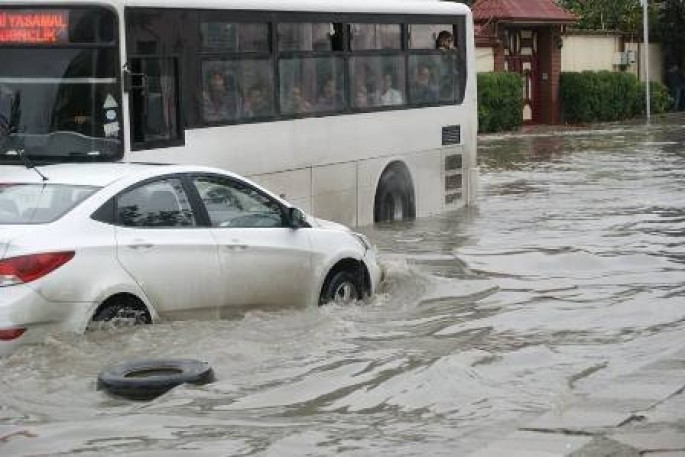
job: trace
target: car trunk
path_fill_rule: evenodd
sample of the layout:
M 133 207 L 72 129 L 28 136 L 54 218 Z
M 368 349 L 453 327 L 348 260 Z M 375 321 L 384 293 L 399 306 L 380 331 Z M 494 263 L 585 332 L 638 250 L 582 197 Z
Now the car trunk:
M 0 225 L 0 259 L 5 258 L 8 249 L 12 242 L 14 240 L 25 234 L 28 231 L 35 227 L 24 225 Z

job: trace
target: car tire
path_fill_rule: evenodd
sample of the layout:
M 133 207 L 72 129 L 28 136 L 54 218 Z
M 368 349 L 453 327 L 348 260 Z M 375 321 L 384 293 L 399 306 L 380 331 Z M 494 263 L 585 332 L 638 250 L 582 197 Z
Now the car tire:
M 106 391 L 113 395 L 133 400 L 151 400 L 179 385 L 186 383 L 201 385 L 212 383 L 215 379 L 213 370 L 208 363 L 191 359 L 151 359 L 134 361 L 107 367 L 99 373 L 97 381 L 97 389 Z
M 360 278 L 354 272 L 346 270 L 340 270 L 333 274 L 327 281 L 323 288 L 320 299 L 320 305 L 331 303 L 346 305 L 358 300 L 362 298 L 362 290 Z
M 110 299 L 101 306 L 94 314 L 89 328 L 101 328 L 104 326 L 96 324 L 107 324 L 107 327 L 115 328 L 139 325 L 151 324 L 152 320 L 145 306 L 133 298 L 125 296 L 119 296 Z

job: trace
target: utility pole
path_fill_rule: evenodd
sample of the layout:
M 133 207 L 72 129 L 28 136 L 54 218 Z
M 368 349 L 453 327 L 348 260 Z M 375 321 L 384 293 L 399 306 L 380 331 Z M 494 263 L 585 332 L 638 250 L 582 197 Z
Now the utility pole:
M 649 49 L 648 11 L 648 0 L 639 0 L 643 8 L 643 36 L 645 75 L 645 94 L 646 118 L 648 124 L 651 120 L 650 91 L 650 72 Z

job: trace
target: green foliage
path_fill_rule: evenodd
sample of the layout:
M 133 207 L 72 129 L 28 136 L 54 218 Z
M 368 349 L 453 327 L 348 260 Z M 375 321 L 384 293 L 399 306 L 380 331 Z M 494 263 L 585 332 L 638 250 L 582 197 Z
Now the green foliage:
M 558 0 L 559 5 L 572 12 L 579 17 L 578 27 L 583 29 L 598 30 L 618 30 L 633 34 L 641 34 L 642 22 L 642 7 L 639 0 Z
M 667 112 L 671 108 L 673 101 L 670 96 L 668 89 L 664 84 L 654 81 L 650 81 L 650 109 L 651 113 L 656 114 Z M 645 90 L 645 84 L 640 84 L 640 93 L 639 98 L 637 101 L 637 111 L 640 113 L 645 113 L 646 111 L 645 107 L 646 103 Z
M 681 68 L 685 68 L 685 1 L 681 0 L 666 0 L 662 2 L 659 15 L 660 31 L 660 37 L 666 54 L 667 66 L 671 64 L 676 64 Z
M 514 130 L 522 126 L 522 78 L 520 74 L 511 72 L 486 72 L 477 74 L 478 94 L 478 111 L 479 133 Z
M 573 123 L 600 122 L 616 121 L 632 118 L 644 112 L 645 101 L 644 86 L 633 73 L 601 71 L 599 72 L 585 71 L 578 73 L 562 73 L 560 80 L 559 96 L 563 121 Z M 650 86 L 650 103 L 651 111 L 655 113 L 665 112 L 670 107 L 670 100 L 668 92 L 664 85 L 653 81 Z

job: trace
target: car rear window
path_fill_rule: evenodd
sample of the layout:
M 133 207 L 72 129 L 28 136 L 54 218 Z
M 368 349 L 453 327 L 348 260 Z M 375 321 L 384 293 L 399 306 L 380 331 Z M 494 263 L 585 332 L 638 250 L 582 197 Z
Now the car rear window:
M 0 183 L 0 224 L 42 224 L 51 222 L 61 217 L 99 189 L 99 187 L 89 186 L 82 186 L 46 183 L 42 184 Z

